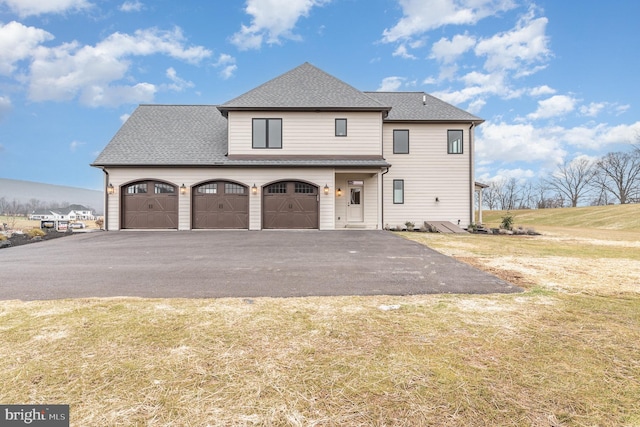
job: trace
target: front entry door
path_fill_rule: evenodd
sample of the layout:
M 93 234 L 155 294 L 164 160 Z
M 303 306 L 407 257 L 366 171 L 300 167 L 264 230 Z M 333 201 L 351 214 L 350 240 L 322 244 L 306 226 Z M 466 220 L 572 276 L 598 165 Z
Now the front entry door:
M 349 190 L 348 211 L 348 222 L 363 222 L 363 184 L 361 184 L 361 181 L 350 181 L 348 189 Z

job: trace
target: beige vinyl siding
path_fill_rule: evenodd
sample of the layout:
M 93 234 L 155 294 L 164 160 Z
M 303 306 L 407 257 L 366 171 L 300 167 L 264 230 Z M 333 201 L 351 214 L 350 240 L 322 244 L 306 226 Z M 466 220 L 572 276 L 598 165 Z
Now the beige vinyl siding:
M 191 230 L 191 187 L 207 181 L 222 180 L 234 181 L 249 187 L 249 192 L 254 184 L 258 187 L 258 195 L 249 194 L 249 229 L 254 230 L 260 230 L 262 226 L 261 212 L 262 208 L 262 187 L 272 182 L 285 180 L 304 181 L 318 186 L 320 199 L 319 214 L 320 230 L 335 229 L 334 214 L 334 170 L 330 168 L 321 169 L 317 168 L 250 169 L 244 168 L 112 168 L 108 170 L 110 183 L 116 188 L 115 194 L 108 196 L 108 222 L 106 226 L 108 230 L 120 230 L 120 187 L 131 182 L 147 179 L 165 181 L 179 187 L 183 184 L 187 187 L 187 194 L 179 194 L 178 214 L 179 230 Z M 329 195 L 325 195 L 323 189 L 326 183 L 331 189 Z
M 342 195 L 335 198 L 335 225 L 336 229 L 347 228 L 349 224 L 354 225 L 358 225 L 366 229 L 377 229 L 382 228 L 380 221 L 381 210 L 379 200 L 379 170 L 375 170 L 370 173 L 363 173 L 360 171 L 347 172 L 349 171 L 336 171 L 335 192 L 339 187 L 342 191 Z M 362 180 L 364 184 L 362 189 L 363 193 L 363 222 L 348 222 L 347 206 L 349 201 L 348 182 L 351 180 Z
M 382 121 L 380 112 L 277 112 L 272 111 L 262 112 L 245 112 L 231 111 L 228 118 L 229 150 L 229 155 L 262 155 L 267 156 L 300 155 L 381 155 L 381 143 Z M 282 149 L 252 149 L 252 118 L 282 118 Z M 347 118 L 347 136 L 335 136 L 335 118 Z
M 385 123 L 383 129 L 384 157 L 392 166 L 388 173 L 384 175 L 384 226 L 394 227 L 405 224 L 408 220 L 420 228 L 425 220 L 435 220 L 450 221 L 455 224 L 460 220 L 460 225 L 466 227 L 471 221 L 470 215 L 471 209 L 470 154 L 472 149 L 469 136 L 470 123 L 450 124 Z M 393 154 L 393 129 L 409 129 L 409 154 Z M 447 131 L 451 129 L 463 130 L 463 154 L 447 154 Z M 404 204 L 393 204 L 393 179 L 404 179 Z

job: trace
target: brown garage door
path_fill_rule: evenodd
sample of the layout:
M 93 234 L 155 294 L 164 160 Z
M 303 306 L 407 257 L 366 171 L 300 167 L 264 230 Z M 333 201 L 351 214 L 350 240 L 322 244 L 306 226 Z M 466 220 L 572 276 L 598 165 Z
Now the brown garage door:
M 288 181 L 273 183 L 266 187 L 263 193 L 263 228 L 268 229 L 318 229 L 318 210 L 319 206 L 318 195 L 318 187 L 304 182 Z
M 248 229 L 248 222 L 249 200 L 247 187 L 237 183 L 222 181 L 210 182 L 194 187 L 193 192 L 193 228 L 200 229 Z
M 178 201 L 177 188 L 172 185 L 160 182 L 152 181 L 143 181 L 130 184 L 123 187 L 122 192 L 123 199 L 122 202 L 122 228 L 129 229 L 177 229 L 178 225 Z

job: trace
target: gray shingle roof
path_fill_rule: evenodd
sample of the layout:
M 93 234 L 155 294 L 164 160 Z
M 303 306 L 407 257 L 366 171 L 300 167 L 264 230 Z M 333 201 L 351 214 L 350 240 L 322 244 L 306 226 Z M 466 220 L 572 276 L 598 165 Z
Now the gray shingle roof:
M 233 159 L 228 159 L 227 119 L 223 117 L 216 106 L 200 105 L 189 106 L 173 105 L 141 105 L 132 114 L 93 163 L 93 166 L 231 166 L 239 167 L 256 166 L 290 166 L 335 167 L 339 166 L 356 167 L 384 167 L 389 165 L 380 158 L 340 158 L 330 159 L 311 156 L 303 158 L 284 158 L 272 157 Z
M 290 71 L 277 77 L 246 93 L 220 106 L 221 111 L 249 109 L 330 109 L 334 110 L 347 109 L 371 110 L 382 111 L 388 110 L 388 106 L 308 63 L 304 63 Z
M 132 114 L 93 163 L 94 166 L 118 165 L 212 165 L 224 162 L 227 149 L 227 121 L 220 113 L 216 106 L 204 105 L 183 106 L 179 105 L 141 105 Z
M 382 92 L 362 92 L 310 64 L 306 63 L 220 106 L 210 105 L 142 105 L 137 108 L 95 160 L 92 166 L 266 166 L 313 166 L 384 167 L 389 165 L 382 158 L 334 158 L 330 159 L 311 156 L 306 158 L 279 158 L 266 156 L 259 158 L 228 158 L 227 120 L 221 113 L 231 110 L 303 110 L 308 109 L 390 111 L 385 121 L 413 121 L 482 122 L 482 119 L 429 95 L 419 92 L 394 93 Z
M 391 106 L 391 110 L 385 121 L 458 121 L 482 123 L 484 120 L 465 111 L 423 92 L 364 92 L 369 96 L 373 97 L 382 103 Z

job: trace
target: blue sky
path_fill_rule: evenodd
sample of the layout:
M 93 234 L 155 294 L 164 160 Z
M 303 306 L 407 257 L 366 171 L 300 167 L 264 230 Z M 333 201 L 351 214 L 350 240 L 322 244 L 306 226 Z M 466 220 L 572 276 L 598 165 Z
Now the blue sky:
M 244 1 L 144 0 L 0 0 L 0 177 L 96 189 L 102 187 L 102 172 L 89 166 L 138 104 L 220 104 L 307 61 L 361 90 L 425 91 L 487 120 L 476 130 L 476 179 L 487 182 L 499 178 L 534 179 L 579 156 L 596 157 L 610 151 L 629 150 L 630 144 L 640 142 L 640 95 L 637 84 L 640 67 L 640 2 L 633 0 L 534 0 L 248 0 Z

